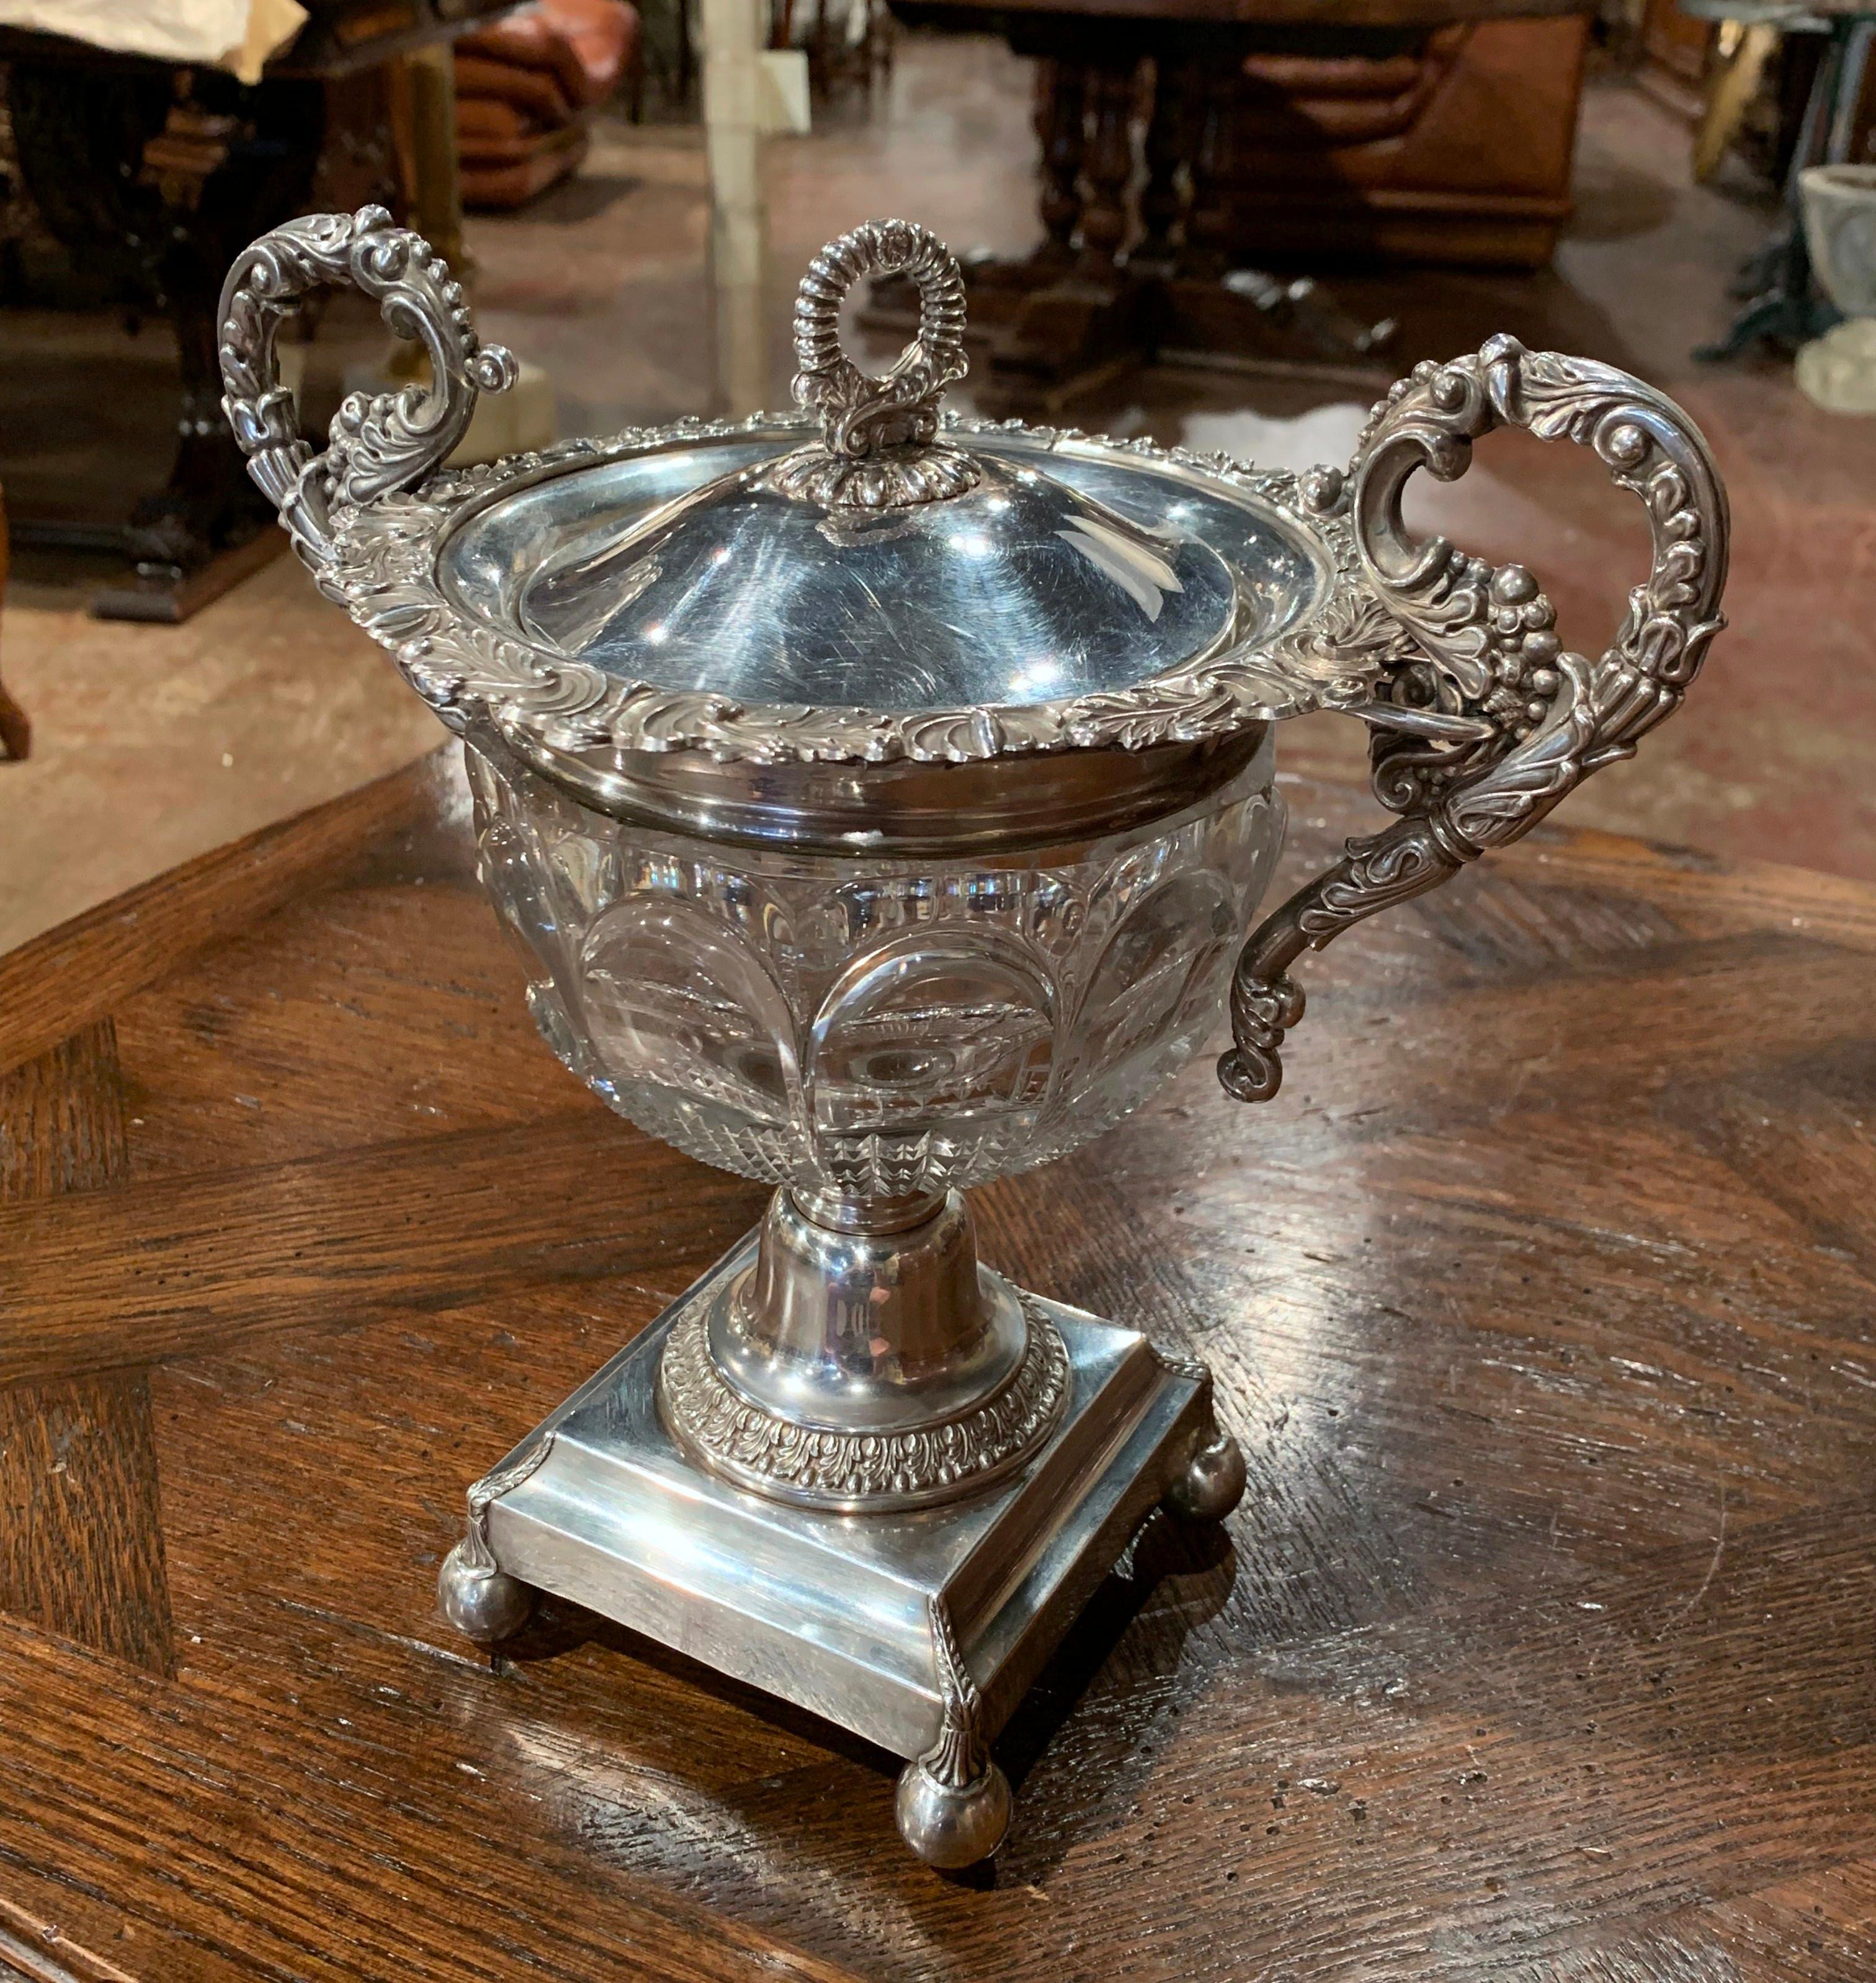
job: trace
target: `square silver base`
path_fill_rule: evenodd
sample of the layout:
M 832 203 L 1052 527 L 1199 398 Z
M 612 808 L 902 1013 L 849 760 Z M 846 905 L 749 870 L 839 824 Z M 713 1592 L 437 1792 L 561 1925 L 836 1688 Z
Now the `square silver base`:
M 470 1493 L 471 1539 L 454 1554 L 479 1557 L 483 1586 L 516 1597 L 508 1580 L 570 1600 L 909 1758 L 930 1757 L 948 1740 L 980 1757 L 1142 1520 L 1169 1491 L 1185 1513 L 1219 1513 L 1180 1502 L 1179 1484 L 1214 1433 L 1209 1376 L 1202 1366 L 1163 1359 L 1144 1337 L 1054 1301 L 1042 1302 L 1068 1349 L 1072 1391 L 1060 1428 L 1024 1470 L 968 1500 L 908 1513 L 841 1514 L 789 1505 L 740 1488 L 702 1468 L 670 1436 L 658 1416 L 654 1379 L 665 1341 L 684 1315 L 753 1259 L 753 1232 L 564 1403 Z M 463 1628 L 486 1638 L 512 1629 L 526 1607 L 485 1610 L 483 1630 L 451 1598 L 446 1566 L 445 1604 Z

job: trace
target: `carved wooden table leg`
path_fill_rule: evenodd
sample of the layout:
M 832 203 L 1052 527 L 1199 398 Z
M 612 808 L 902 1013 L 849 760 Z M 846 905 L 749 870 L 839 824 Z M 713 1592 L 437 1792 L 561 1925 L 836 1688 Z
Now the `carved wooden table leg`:
M 1052 148 L 1057 152 L 1051 179 L 1058 229 L 1065 216 L 1066 152 L 1078 127 L 1082 136 L 1078 236 L 1073 263 L 1055 279 L 1030 291 L 1008 329 L 992 339 L 989 401 L 1053 405 L 1152 356 L 1151 278 L 1130 267 L 1125 253 L 1132 225 L 1127 196 L 1133 169 L 1132 126 L 1139 102 L 1143 42 L 1137 32 L 1092 33 L 1085 21 L 1074 23 L 1072 32 L 1038 20 L 1013 42 L 1022 53 L 1052 49 L 1056 89 L 1067 100 L 1052 127 Z
M 1057 406 L 1101 380 L 1152 357 L 1157 264 L 1136 264 L 1126 252 L 1133 225 L 1128 195 L 1133 171 L 1132 127 L 1140 105 L 1142 65 L 1151 38 L 1136 28 L 1096 27 L 1078 18 L 1035 16 L 1008 23 L 1012 49 L 1038 61 L 1036 125 L 1040 154 L 1042 246 L 1026 257 L 968 259 L 965 264 L 971 333 L 989 343 L 985 406 Z M 916 299 L 908 285 L 897 279 L 875 284 L 861 320 L 868 328 L 904 335 L 917 325 Z M 1149 238 L 1162 244 L 1177 209 L 1165 204 L 1177 158 L 1162 156 Z
M 1233 266 L 1232 194 L 1239 139 L 1246 112 L 1241 71 L 1253 42 L 1242 32 L 1192 28 L 1161 59 L 1159 93 L 1174 99 L 1162 112 L 1157 103 L 1149 126 L 1149 192 L 1155 130 L 1166 129 L 1160 143 L 1182 148 L 1189 159 L 1191 187 L 1182 251 L 1165 273 L 1158 343 L 1165 349 L 1211 363 L 1296 365 L 1350 370 L 1361 377 L 1385 377 L 1389 370 L 1374 357 L 1393 336 L 1393 322 L 1370 325 L 1352 318 L 1307 276 L 1278 277 Z
M 1088 75 L 1085 64 L 1067 56 L 1038 60 L 1035 70 L 1033 122 L 1038 146 L 1041 189 L 1038 205 L 1045 237 L 1032 253 L 1021 257 L 965 256 L 961 265 L 968 302 L 968 335 L 975 342 L 992 341 L 1016 320 L 1031 294 L 1058 283 L 1074 267 L 1082 209 L 1082 177 L 1085 152 Z M 865 328 L 903 337 L 915 332 L 920 319 L 916 288 L 903 276 L 878 279 L 870 286 L 860 320 Z
M 1086 72 L 1073 60 L 1045 60 L 1037 64 L 1035 124 L 1042 149 L 1042 189 L 1039 206 L 1046 237 L 1032 265 L 1061 271 L 1073 260 L 1075 238 L 1082 215 L 1080 180 L 1085 141 Z
M 1162 277 L 1175 266 L 1181 253 L 1173 236 L 1185 212 L 1186 199 L 1179 177 L 1179 167 L 1191 152 L 1192 79 L 1185 65 L 1164 54 L 1154 59 L 1142 151 L 1147 176 L 1138 198 L 1142 236 L 1130 258 L 1130 266 Z
M 1301 366 L 1370 379 L 1393 326 L 1355 320 L 1308 278 L 1278 279 L 1232 268 L 1230 187 L 1242 108 L 1241 69 L 1255 35 L 1241 25 L 1114 22 L 1038 12 L 983 18 L 1007 35 L 1014 52 L 1036 59 L 1042 246 L 1023 258 L 981 257 L 965 264 L 971 333 L 990 346 L 982 403 L 988 411 L 1056 407 L 1117 373 L 1166 354 L 1208 364 Z M 904 335 L 916 326 L 915 300 L 907 284 L 878 284 L 861 319 L 868 328 Z M 1135 202 L 1129 198 L 1135 167 L 1132 127 L 1143 115 L 1145 179 Z
M 105 518 L 78 527 L 79 547 L 122 553 L 131 568 L 97 595 L 92 609 L 102 617 L 178 622 L 281 552 L 220 417 L 216 303 L 228 260 L 258 229 L 306 205 L 328 125 L 324 86 L 313 80 L 269 79 L 250 88 L 217 71 L 182 71 L 142 60 L 84 59 L 49 42 L 46 54 L 13 61 L 5 89 L 22 178 L 46 226 L 82 264 L 107 276 L 116 294 L 171 318 L 179 356 L 174 453 L 166 482 L 138 500 L 127 527 Z M 20 540 L 74 543 L 72 525 L 17 523 Z
M 29 751 L 31 726 L 24 709 L 8 694 L 3 682 L 0 682 L 0 761 L 25 759 Z M 0 498 L 0 594 L 5 591 L 9 558 L 9 541 L 3 497 Z
M 1221 276 L 1229 266 L 1229 212 L 1228 186 L 1231 178 L 1236 137 L 1238 78 L 1229 52 L 1202 38 L 1190 43 L 1168 67 L 1191 106 L 1190 202 L 1186 219 L 1184 273 L 1197 278 Z

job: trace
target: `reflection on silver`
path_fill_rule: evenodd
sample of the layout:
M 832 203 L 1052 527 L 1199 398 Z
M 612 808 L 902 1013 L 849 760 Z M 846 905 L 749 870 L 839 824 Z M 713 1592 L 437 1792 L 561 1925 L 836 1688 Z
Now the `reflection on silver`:
M 1008 465 L 985 455 L 975 487 L 951 500 L 832 520 L 824 510 L 774 493 L 763 466 L 731 470 L 613 536 L 572 535 L 520 578 L 503 620 L 537 647 L 662 690 L 908 713 L 990 700 L 1012 704 L 1124 690 L 1155 663 L 1198 660 L 1251 631 L 1259 617 L 1255 590 L 1240 600 L 1236 577 L 1219 553 L 1197 537 L 1161 539 L 1035 465 Z M 1043 697 L 1012 684 L 1045 663 L 1052 685 Z
M 649 430 L 460 472 L 429 473 L 507 359 L 477 346 L 460 295 L 423 247 L 373 212 L 294 222 L 250 248 L 231 279 L 222 349 L 231 420 L 323 590 L 390 648 L 405 677 L 466 741 L 482 878 L 527 964 L 530 1009 L 550 1047 L 610 1106 L 684 1151 L 774 1188 L 762 1225 L 471 1491 L 469 1532 L 443 1570 L 446 1614 L 484 1640 L 516 1627 L 536 1587 L 575 1600 L 884 1744 L 908 1760 L 895 1804 L 902 1835 L 935 1865 L 966 1864 L 1002 1838 L 1010 1799 L 988 1747 L 1084 1597 L 1155 1503 L 1197 1521 L 1229 1514 L 1246 1477 L 1203 1365 L 1014 1286 L 979 1262 L 963 1189 L 1071 1151 L 1135 1109 L 1201 1045 L 1229 996 L 1236 1045 L 1220 1074 L 1246 1099 L 1272 1093 L 1303 995 L 1286 973 L 1300 951 L 1510 840 L 1676 707 L 1717 624 L 1727 515 L 1704 443 L 1674 406 L 1623 373 L 1497 340 L 1450 366 L 1420 366 L 1374 413 L 1349 468 L 1284 475 L 1145 444 L 941 417 L 938 394 L 962 370 L 961 287 L 943 245 L 906 222 L 869 222 L 817 258 L 797 310 L 798 396 L 815 416 Z M 1596 663 L 1565 651 L 1532 575 L 1409 536 L 1399 500 L 1411 473 L 1459 473 L 1473 440 L 1506 423 L 1586 443 L 1649 510 L 1655 557 L 1613 643 Z M 351 409 L 323 457 L 299 442 L 272 366 L 275 319 L 318 281 L 355 280 L 432 350 L 436 392 Z M 1351 711 L 1371 727 L 1376 791 L 1399 818 L 1269 918 L 1231 969 L 1282 838 L 1270 726 L 1321 707 Z M 839 297 L 864 271 L 892 267 L 920 288 L 921 333 L 884 380 L 867 380 L 838 348 Z
M 1186 588 L 1176 563 L 1156 551 L 1135 532 L 1127 530 L 1120 520 L 1091 515 L 1078 517 L 1073 523 L 1055 532 L 1058 537 L 1084 558 L 1092 569 L 1111 580 L 1139 610 L 1149 624 L 1157 626 L 1169 594 L 1182 594 Z

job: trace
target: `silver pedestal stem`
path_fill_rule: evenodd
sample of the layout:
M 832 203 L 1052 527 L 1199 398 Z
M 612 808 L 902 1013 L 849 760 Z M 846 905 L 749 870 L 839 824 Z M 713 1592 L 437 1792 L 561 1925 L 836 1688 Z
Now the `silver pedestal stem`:
M 659 1410 L 670 1433 L 699 1463 L 753 1490 L 789 1502 L 856 1511 L 908 1508 L 971 1495 L 1025 1463 L 1054 1430 L 1068 1396 L 1067 1359 L 1053 1324 L 1013 1286 L 979 1266 L 970 1215 L 959 1193 L 874 1202 L 803 1196 L 779 1189 L 761 1226 L 755 1262 L 673 1334 L 660 1366 Z

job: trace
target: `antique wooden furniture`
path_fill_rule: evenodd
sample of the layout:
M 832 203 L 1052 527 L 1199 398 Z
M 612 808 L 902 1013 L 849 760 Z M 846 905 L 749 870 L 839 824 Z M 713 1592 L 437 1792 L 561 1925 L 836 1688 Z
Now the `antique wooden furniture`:
M 25 711 L 6 690 L 4 681 L 0 681 L 0 761 L 23 759 L 29 753 L 31 726 Z M 4 500 L 0 498 L 0 594 L 5 592 L 10 560 L 10 543 Z
M 95 610 L 109 617 L 176 621 L 225 590 L 279 549 L 220 419 L 215 307 L 228 259 L 260 229 L 314 203 L 409 199 L 407 162 L 399 155 L 390 64 L 446 38 L 509 0 L 309 0 L 307 26 L 251 87 L 215 69 L 183 69 L 27 28 L 0 27 L 11 135 L 24 185 L 39 219 L 125 308 L 166 315 L 176 334 L 179 386 L 175 455 L 166 486 L 140 497 L 129 524 L 14 520 L 19 540 L 122 553 L 133 570 L 99 594 Z
M 1390 54 L 1346 55 L 1254 52 L 1245 59 L 1223 185 L 1229 251 L 1237 258 L 1376 259 L 1534 268 L 1547 263 L 1571 208 L 1570 179 L 1588 17 L 1580 14 L 1447 22 Z
M 1369 372 L 1392 326 L 1356 323 L 1306 276 L 1258 273 L 1266 256 L 1296 266 L 1398 255 L 1533 266 L 1545 259 L 1565 215 L 1585 26 L 1577 0 L 1024 0 L 990 11 L 981 0 L 903 0 L 908 18 L 996 28 L 1038 64 L 1042 245 L 1021 261 L 979 261 L 972 269 L 972 321 L 988 338 L 992 393 L 1054 405 L 1112 373 L 1165 351 L 1217 363 L 1315 363 Z M 910 315 L 902 293 L 881 293 L 870 320 L 895 328 Z M 1143 178 L 1135 193 L 1135 128 L 1140 125 Z
M 1639 73 L 1644 84 L 1670 102 L 1678 99 L 1684 111 L 1698 99 L 1713 59 L 1717 24 L 1714 20 L 1699 18 L 1681 7 L 1677 0 L 1642 0 L 1634 31 Z
M 798 8 L 795 0 L 769 0 L 769 46 L 775 50 L 800 47 L 808 57 L 811 90 L 816 98 L 827 98 L 841 89 L 856 86 L 869 95 L 889 80 L 892 69 L 895 25 L 885 0 L 814 0 Z
M 464 203 L 474 209 L 503 210 L 520 206 L 575 171 L 586 152 L 593 114 L 631 72 L 635 102 L 643 86 L 639 15 L 625 0 L 533 0 L 533 3 L 485 23 L 458 39 L 455 50 L 455 119 Z
M 749 1223 L 763 1194 L 643 1138 L 573 1087 L 540 1052 L 471 874 L 456 770 L 445 755 L 176 871 L 0 961 L 0 1965 L 30 1977 L 212 1983 L 240 1977 L 1095 1979 L 1721 1978 L 1745 1983 L 1847 1983 L 1876 1971 L 1876 1696 L 1871 1686 L 1876 1061 L 1868 1017 L 1876 889 L 1553 828 L 1321 958 L 1285 1092 L 1254 1123 L 1216 1097 L 1208 1067 L 1080 1157 L 983 1194 L 985 1250 L 1032 1284 L 1097 1309 L 1121 1301 L 1213 1360 L 1252 1476 L 1224 1541 L 1157 1527 L 1108 1586 L 1001 1747 L 1025 1811 L 992 1876 L 960 1884 L 877 1848 L 893 1792 L 884 1759 L 563 1609 L 493 1662 L 470 1656 L 432 1609 L 436 1562 L 460 1530 L 455 1488 Z M 1296 785 L 1296 875 L 1374 815 L 1365 797 Z

